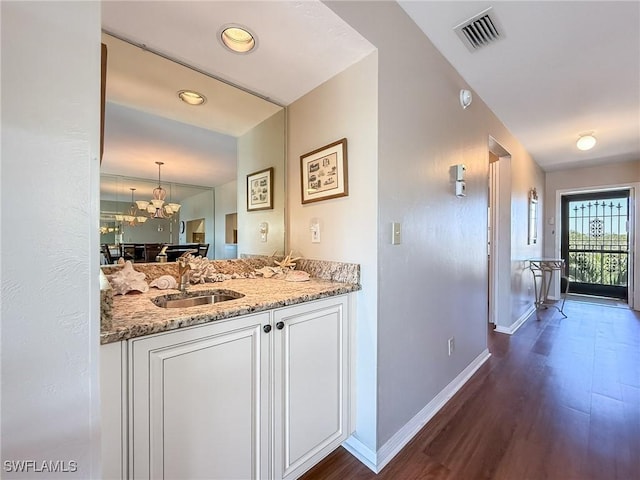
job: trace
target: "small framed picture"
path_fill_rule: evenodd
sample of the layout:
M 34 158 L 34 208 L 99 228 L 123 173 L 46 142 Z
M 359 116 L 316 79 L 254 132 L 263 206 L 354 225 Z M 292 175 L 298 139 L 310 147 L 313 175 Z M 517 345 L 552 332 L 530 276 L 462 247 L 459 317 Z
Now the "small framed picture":
M 266 169 L 252 173 L 247 176 L 247 211 L 255 211 L 260 210 L 273 209 L 273 179 L 274 169 L 271 167 Z
M 304 204 L 348 195 L 347 139 L 344 138 L 333 143 L 301 156 L 301 175 L 302 203 Z

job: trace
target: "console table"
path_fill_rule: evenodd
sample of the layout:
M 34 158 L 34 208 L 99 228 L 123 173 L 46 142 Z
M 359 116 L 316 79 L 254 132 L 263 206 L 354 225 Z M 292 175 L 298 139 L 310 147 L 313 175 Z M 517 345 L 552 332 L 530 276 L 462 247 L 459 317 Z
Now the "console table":
M 561 277 L 564 270 L 564 259 L 544 258 L 539 259 L 529 259 L 529 268 L 534 276 L 535 302 L 536 309 L 552 307 L 557 309 L 566 319 L 567 317 L 563 311 L 566 295 L 566 290 L 563 296 L 561 307 L 558 307 L 554 301 L 549 301 L 548 297 L 552 276 L 555 271 L 559 272 Z

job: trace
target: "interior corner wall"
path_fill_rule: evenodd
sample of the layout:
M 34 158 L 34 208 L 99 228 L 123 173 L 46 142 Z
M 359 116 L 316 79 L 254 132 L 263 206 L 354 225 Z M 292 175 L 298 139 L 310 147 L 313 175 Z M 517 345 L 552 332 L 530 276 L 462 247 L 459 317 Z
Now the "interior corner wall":
M 0 265 L 2 338 L 1 343 L 1 410 L 0 414 L 2 478 L 34 478 L 34 470 L 20 472 L 15 462 L 24 460 L 60 462 L 75 473 L 43 475 L 49 477 L 100 478 L 99 335 L 100 331 L 99 272 L 100 33 L 100 2 L 0 2 L 1 32 L 1 156 L 2 160 Z
M 355 438 L 373 453 L 376 448 L 376 426 L 377 272 L 377 162 L 378 153 L 377 134 L 378 104 L 377 99 L 377 54 L 374 52 L 296 101 L 288 107 L 288 181 L 289 243 L 295 254 L 314 259 L 358 263 L 361 267 L 361 290 L 357 295 L 357 395 L 357 416 Z M 348 196 L 305 204 L 301 200 L 300 157 L 305 154 L 343 138 L 347 138 L 347 156 L 349 191 Z M 312 217 L 320 221 L 320 243 L 312 243 L 309 227 Z
M 286 155 L 284 134 L 285 128 L 285 113 L 284 108 L 242 136 L 238 138 L 237 187 L 238 239 L 237 255 L 252 254 L 271 255 L 275 252 L 284 253 L 283 240 L 285 236 L 285 175 L 284 160 Z M 247 175 L 274 166 L 273 191 L 273 210 L 247 211 Z M 259 228 L 261 222 L 268 222 L 267 242 L 262 242 Z
M 632 292 L 634 301 L 634 309 L 640 310 L 640 247 L 638 223 L 640 222 L 640 182 L 640 160 L 612 163 L 603 165 L 559 170 L 547 172 L 546 177 L 545 195 L 547 202 L 544 210 L 544 221 L 547 225 L 544 238 L 544 255 L 550 257 L 557 257 L 560 253 L 560 233 L 561 229 L 560 204 L 560 194 L 565 193 L 605 189 L 630 187 L 634 188 L 634 204 L 632 209 L 635 215 L 631 222 L 636 225 L 633 232 L 635 236 L 635 253 L 633 266 L 634 278 L 634 291 Z
M 237 244 L 226 244 L 226 215 L 238 212 L 237 204 L 237 180 L 225 184 L 215 188 L 215 249 L 213 258 L 219 259 L 237 258 Z
M 512 156 L 511 171 L 511 286 L 510 324 L 506 327 L 512 330 L 533 313 L 535 307 L 534 278 L 527 261 L 529 259 L 542 257 L 544 238 L 544 222 L 542 218 L 546 202 L 545 193 L 545 173 L 530 157 L 521 147 L 516 150 L 517 156 Z M 534 187 L 538 195 L 537 241 L 533 244 L 529 244 L 529 230 L 528 226 L 529 202 L 530 192 Z
M 214 189 L 209 189 L 181 200 L 181 207 L 179 211 L 179 222 L 188 222 L 192 220 L 204 219 L 205 231 L 205 243 L 209 243 L 208 258 L 214 258 L 213 254 L 215 238 L 215 201 L 214 197 L 215 193 Z M 180 228 L 177 221 L 173 221 L 170 227 L 173 230 L 172 237 L 178 240 L 174 243 L 194 243 L 187 236 L 187 228 L 184 233 L 180 233 Z
M 380 453 L 397 440 L 397 435 L 466 369 L 486 353 L 488 313 L 487 224 L 488 188 L 488 141 L 490 134 L 512 155 L 512 183 L 512 228 L 526 231 L 527 225 L 522 213 L 526 208 L 529 188 L 536 186 L 542 192 L 544 175 L 520 144 L 476 95 L 471 106 L 464 111 L 459 104 L 459 90 L 469 87 L 396 2 L 348 2 L 338 1 L 325 3 L 378 48 L 378 287 L 380 292 L 378 304 L 378 415 L 377 448 Z M 511 276 L 512 303 L 518 304 L 526 296 L 527 286 L 520 279 L 522 258 L 539 255 L 542 247 L 516 243 L 511 261 L 518 268 L 504 274 Z M 466 164 L 466 198 L 457 198 L 454 193 L 453 165 Z M 391 222 L 400 222 L 402 227 L 401 245 L 391 245 Z M 447 340 L 455 337 L 455 352 L 448 356 Z M 397 32 L 402 32 L 403 41 L 398 43 Z M 520 233 L 516 232 L 514 242 L 520 242 Z

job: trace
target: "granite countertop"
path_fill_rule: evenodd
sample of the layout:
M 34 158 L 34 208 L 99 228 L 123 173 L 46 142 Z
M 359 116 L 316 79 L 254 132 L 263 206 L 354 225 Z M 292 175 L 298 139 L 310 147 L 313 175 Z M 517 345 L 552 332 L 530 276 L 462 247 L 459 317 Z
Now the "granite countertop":
M 348 293 L 360 290 L 359 279 L 359 266 L 352 264 L 341 264 L 324 262 L 332 268 L 324 269 L 331 275 L 322 275 L 322 268 L 313 272 L 329 279 L 313 277 L 307 282 L 294 282 L 271 278 L 238 278 L 219 282 L 191 285 L 187 292 L 219 290 L 231 290 L 245 295 L 244 297 L 218 303 L 184 308 L 164 308 L 156 306 L 151 300 L 156 297 L 180 292 L 172 289 L 162 290 L 152 287 L 146 293 L 130 292 L 125 295 L 113 295 L 110 307 L 110 324 L 104 325 L 101 332 L 101 344 L 105 344 L 185 327 L 197 325 L 238 316 Z M 342 265 L 357 267 L 357 276 L 344 278 L 355 282 L 335 281 L 336 272 L 344 272 Z

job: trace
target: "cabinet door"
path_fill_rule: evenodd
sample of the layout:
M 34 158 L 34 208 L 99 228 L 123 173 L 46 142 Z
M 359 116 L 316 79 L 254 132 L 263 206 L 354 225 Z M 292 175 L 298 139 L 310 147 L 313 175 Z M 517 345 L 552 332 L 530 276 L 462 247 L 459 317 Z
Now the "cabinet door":
M 341 296 L 274 311 L 274 460 L 275 478 L 296 478 L 341 444 L 348 437 L 349 393 L 349 334 L 347 304 L 347 297 Z
M 270 322 L 269 312 L 131 341 L 131 432 L 130 469 L 134 478 L 157 479 L 268 479 L 269 455 L 269 380 L 268 376 L 270 333 L 265 333 L 262 327 Z

